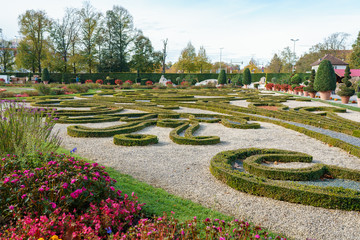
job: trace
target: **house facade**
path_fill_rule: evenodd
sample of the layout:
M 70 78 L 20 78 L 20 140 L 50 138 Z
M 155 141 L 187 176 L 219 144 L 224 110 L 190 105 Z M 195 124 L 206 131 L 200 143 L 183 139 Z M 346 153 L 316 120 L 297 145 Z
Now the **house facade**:
M 329 60 L 333 66 L 335 71 L 336 69 L 345 70 L 346 66 L 349 65 L 349 64 L 340 59 L 333 56 L 329 54 L 327 54 L 322 58 L 321 58 L 315 62 L 311 64 L 312 70 L 313 68 L 316 72 L 320 64 L 323 60 Z

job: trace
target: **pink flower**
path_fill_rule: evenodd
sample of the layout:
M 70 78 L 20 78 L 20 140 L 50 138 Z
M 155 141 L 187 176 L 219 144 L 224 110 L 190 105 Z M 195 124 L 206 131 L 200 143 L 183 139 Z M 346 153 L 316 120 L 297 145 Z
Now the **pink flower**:
M 65 200 L 66 198 L 67 197 L 63 196 L 62 195 L 61 200 Z
M 68 183 L 64 183 L 62 187 L 65 189 L 68 188 Z
M 13 210 L 14 208 L 13 204 L 12 206 L 11 204 L 9 207 L 10 210 Z
M 110 186 L 110 189 L 113 191 L 115 191 L 115 188 L 112 186 Z
M 257 234 L 256 236 L 255 234 L 255 238 L 258 239 L 261 237 Z
M 41 187 L 37 190 L 41 192 L 45 190 L 43 189 L 45 188 Z
M 10 181 L 10 178 L 5 178 L 4 180 L 4 184 Z
M 75 183 L 77 179 L 72 179 L 71 182 L 71 184 Z
M 51 208 L 56 208 L 56 204 L 52 202 L 49 204 L 53 207 Z
M 24 194 L 20 197 L 23 199 L 28 195 L 26 194 Z
M 20 185 L 21 188 L 25 188 L 25 185 Z

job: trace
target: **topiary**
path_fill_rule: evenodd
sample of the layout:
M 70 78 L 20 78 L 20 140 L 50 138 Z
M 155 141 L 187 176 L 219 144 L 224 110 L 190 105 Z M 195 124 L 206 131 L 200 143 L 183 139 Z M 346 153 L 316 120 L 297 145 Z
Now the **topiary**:
M 296 75 L 292 76 L 290 81 L 292 85 L 299 85 L 302 81 L 301 76 L 300 78 L 299 74 L 294 74 Z
M 314 84 L 314 90 L 322 92 L 333 91 L 336 89 L 336 76 L 332 65 L 330 61 L 328 60 L 323 60 L 320 64 L 315 77 Z
M 352 96 L 355 94 L 355 90 L 352 85 L 352 82 L 348 80 L 351 79 L 350 73 L 351 74 L 348 64 L 345 70 L 344 79 L 343 77 L 342 82 L 343 82 L 339 87 L 340 90 L 336 93 L 340 96 Z
M 46 81 L 49 82 L 50 80 L 50 76 L 49 72 L 47 68 L 46 67 L 43 71 L 42 76 L 42 81 Z
M 218 84 L 226 84 L 227 78 L 226 79 L 226 74 L 224 69 L 223 68 L 220 72 L 219 76 L 218 77 Z
M 308 83 L 307 87 L 304 88 L 304 91 L 311 92 L 316 92 L 316 90 L 314 90 L 314 85 L 315 75 L 315 71 L 316 70 L 312 69 L 310 77 Z
M 249 68 L 246 68 L 243 73 L 243 84 L 246 85 L 250 85 L 251 83 L 251 74 Z

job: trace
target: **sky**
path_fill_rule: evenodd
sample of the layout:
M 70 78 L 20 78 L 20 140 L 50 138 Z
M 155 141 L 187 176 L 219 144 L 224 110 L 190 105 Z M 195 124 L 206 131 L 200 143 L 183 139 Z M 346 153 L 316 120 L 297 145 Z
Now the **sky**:
M 182 51 L 190 41 L 197 50 L 203 45 L 212 62 L 219 61 L 221 51 L 221 60 L 226 62 L 246 65 L 252 57 L 261 65 L 266 65 L 271 59 L 274 54 L 289 46 L 293 51 L 294 43 L 289 39 L 300 39 L 296 42 L 295 51 L 297 56 L 301 56 L 313 45 L 322 41 L 331 34 L 337 32 L 344 32 L 350 34 L 347 44 L 350 49 L 360 30 L 360 0 L 233 0 L 112 0 L 90 0 L 89 2 L 100 12 L 104 13 L 115 5 L 125 7 L 133 17 L 135 27 L 143 31 L 144 35 L 150 38 L 155 50 L 161 50 L 163 46 L 163 40 L 168 39 L 168 54 L 167 61 L 176 62 Z M 82 8 L 83 0 L 13 0 L 1 3 L 0 18 L 0 26 L 3 30 L 4 37 L 9 40 L 19 36 L 18 19 L 19 15 L 30 9 L 39 10 L 45 10 L 49 17 L 53 19 L 61 19 L 67 7 Z

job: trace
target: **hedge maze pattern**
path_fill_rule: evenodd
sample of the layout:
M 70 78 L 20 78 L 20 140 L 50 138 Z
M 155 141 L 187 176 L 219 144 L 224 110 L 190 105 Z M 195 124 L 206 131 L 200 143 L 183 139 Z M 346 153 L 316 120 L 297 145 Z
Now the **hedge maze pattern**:
M 151 126 L 172 128 L 168 137 L 176 144 L 189 145 L 212 145 L 220 143 L 221 139 L 217 136 L 197 136 L 196 132 L 203 123 L 214 124 L 221 124 L 228 128 L 251 129 L 261 129 L 261 122 L 267 122 L 291 129 L 321 141 L 331 146 L 338 147 L 355 156 L 360 158 L 360 147 L 327 135 L 293 124 L 298 123 L 344 134 L 351 138 L 360 140 L 360 123 L 340 117 L 336 112 L 346 112 L 346 109 L 331 107 L 306 107 L 290 108 L 283 103 L 290 100 L 303 101 L 312 101 L 308 99 L 297 98 L 285 95 L 261 94 L 256 90 L 208 89 L 198 89 L 176 90 L 129 90 L 125 91 L 105 90 L 93 95 L 87 94 L 79 94 L 76 100 L 72 97 L 63 97 L 59 98 L 46 96 L 28 98 L 33 106 L 40 107 L 63 108 L 57 111 L 59 118 L 58 123 L 75 125 L 68 126 L 67 130 L 68 136 L 81 138 L 112 137 L 115 145 L 130 146 L 142 146 L 150 144 L 155 144 L 159 141 L 156 135 L 135 134 L 136 132 Z M 355 190 L 336 187 L 319 187 L 296 183 L 300 181 L 312 181 L 327 177 L 347 179 L 360 182 L 360 172 L 339 167 L 320 164 L 314 164 L 310 167 L 298 169 L 285 169 L 271 167 L 263 164 L 270 162 L 312 162 L 312 156 L 302 153 L 273 149 L 239 149 L 219 153 L 211 161 L 210 170 L 213 175 L 235 189 L 256 195 L 297 203 L 328 208 L 337 208 L 347 210 L 360 210 L 360 192 Z M 212 111 L 218 114 L 180 113 L 173 111 L 182 107 Z M 120 122 L 112 127 L 92 128 L 79 124 L 90 123 L 102 123 L 105 122 Z M 243 100 L 249 103 L 248 107 L 240 107 L 229 102 Z M 125 109 L 131 109 L 144 111 L 140 113 L 121 113 Z M 240 171 L 234 167 L 234 163 L 241 163 L 243 169 Z

